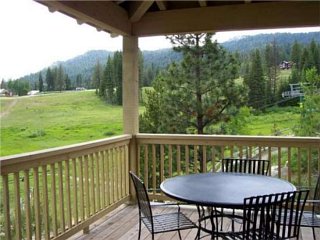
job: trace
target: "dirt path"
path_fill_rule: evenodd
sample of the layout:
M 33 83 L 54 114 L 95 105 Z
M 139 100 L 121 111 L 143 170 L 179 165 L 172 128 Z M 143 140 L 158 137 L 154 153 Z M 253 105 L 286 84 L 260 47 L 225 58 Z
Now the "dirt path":
M 15 97 L 12 102 L 8 105 L 6 110 L 2 112 L 0 112 L 0 118 L 4 117 L 6 115 L 11 112 L 12 107 L 14 107 L 18 101 L 17 97 L 16 99 Z

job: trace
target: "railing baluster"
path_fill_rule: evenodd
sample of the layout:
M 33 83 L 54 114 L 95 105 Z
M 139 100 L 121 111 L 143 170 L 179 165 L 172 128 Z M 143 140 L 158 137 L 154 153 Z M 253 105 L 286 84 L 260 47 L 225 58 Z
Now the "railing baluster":
M 66 211 L 68 228 L 69 230 L 72 226 L 71 205 L 71 198 L 70 181 L 70 173 L 69 164 L 69 160 L 66 160 L 65 163 L 65 175 L 66 197 L 66 201 L 67 199 L 66 206 Z
M 38 167 L 34 167 L 36 168 L 33 168 L 34 176 L 34 199 L 35 217 L 35 238 L 36 240 L 40 240 L 41 238 L 41 226 L 40 207 L 40 201 L 39 182 L 39 174 Z
M 164 157 L 165 159 L 164 154 L 164 145 L 161 144 L 160 147 L 160 180 L 161 182 L 164 181 L 165 178 L 164 173 Z
M 51 205 L 52 223 L 53 235 L 55 238 L 58 234 L 57 219 L 57 213 L 56 196 L 56 189 L 55 164 L 53 163 L 54 164 L 50 164 L 51 180 L 51 199 L 52 203 Z
M 20 183 L 19 176 L 19 172 L 15 172 L 14 175 L 14 187 L 15 205 L 15 225 L 16 235 L 16 239 L 22 239 L 22 234 L 21 229 L 22 231 L 21 219 L 21 215 L 20 196 L 20 186 L 19 181 Z
M 311 168 L 312 162 L 312 153 L 311 148 L 308 148 L 307 151 L 307 158 L 308 174 L 308 186 L 309 190 L 311 188 L 312 178 L 312 172 Z
M 169 178 L 172 177 L 172 161 L 173 155 L 172 151 L 172 147 L 171 143 L 168 147 L 168 151 L 169 157 L 168 155 L 169 160 L 168 165 L 169 163 L 169 170 L 168 168 Z
M 180 175 L 181 175 L 181 149 L 180 145 L 177 145 L 177 174 Z
M 202 148 L 202 167 L 201 171 L 204 173 L 207 172 L 207 150 L 205 145 L 203 145 Z
M 88 159 L 88 155 L 85 155 L 84 158 L 84 175 L 85 181 L 84 188 L 86 203 L 85 201 L 86 214 L 85 219 L 89 218 L 91 214 L 90 213 L 90 202 L 89 185 L 89 168 Z
M 3 190 L 3 194 L 4 220 L 4 229 L 6 238 L 9 240 L 11 239 L 11 230 L 10 211 L 10 200 L 9 187 L 8 174 L 3 174 L 2 177 Z
M 288 170 L 287 168 L 288 172 L 288 178 L 287 178 L 290 183 L 291 181 L 291 174 L 292 174 L 291 170 L 292 172 L 291 167 L 291 147 L 288 147 L 288 151 L 287 155 L 288 154 L 287 164 Z
M 216 153 L 215 146 L 211 146 L 212 155 L 211 153 L 212 157 L 212 162 L 211 160 L 212 164 L 212 172 L 216 172 Z
M 109 169 L 110 173 L 110 204 L 114 203 L 114 176 L 113 171 L 114 165 L 113 161 L 114 157 L 113 154 L 113 150 L 109 150 L 109 164 L 110 162 L 109 166 L 110 170 Z
M 25 170 L 24 173 L 24 184 L 25 200 L 24 204 L 26 221 L 26 238 L 28 239 L 32 239 L 32 231 L 31 224 L 32 220 L 31 218 L 30 203 L 30 189 L 29 170 Z
M 91 211 L 91 215 L 95 215 L 94 214 L 96 211 L 96 207 L 95 190 L 95 182 L 94 165 L 94 159 L 93 154 L 90 154 L 89 157 L 89 172 L 90 186 L 89 184 L 90 192 L 90 200 L 92 204 L 90 205 L 92 206 Z
M 45 235 L 45 239 L 50 239 L 49 221 L 49 208 L 48 195 L 47 178 L 47 169 L 46 165 L 43 165 L 42 168 L 42 174 L 43 192 L 43 215 L 44 225 Z
M 194 164 L 194 173 L 197 173 L 198 171 L 198 146 L 196 145 L 194 145 L 194 162 L 193 160 Z
M 106 150 L 105 153 L 105 167 L 106 189 L 106 205 L 109 206 L 110 204 L 111 199 L 110 196 L 110 166 L 109 161 L 110 155 L 108 150 Z
M 278 158 L 278 163 L 277 161 L 278 167 L 278 178 L 281 178 L 282 174 L 281 176 L 281 156 L 282 158 L 281 151 L 281 147 L 278 147 L 278 152 L 277 150 Z
M 126 169 L 125 167 L 126 185 L 126 195 L 129 195 L 129 173 L 128 175 L 129 169 L 129 148 L 127 144 L 125 146 L 125 165 Z
M 66 231 L 65 230 L 65 227 L 64 204 L 63 184 L 63 175 L 62 162 L 58 162 L 58 175 L 59 193 L 59 197 L 60 209 L 59 207 L 60 213 L 60 227 L 62 232 Z
M 144 176 L 143 180 L 144 178 L 144 183 L 147 189 L 148 192 L 149 186 L 149 178 L 148 167 L 149 169 L 148 162 L 149 162 L 148 155 L 149 155 L 148 150 L 148 145 L 144 145 Z
M 243 146 L 239 146 L 239 158 L 242 159 L 243 157 Z
M 95 163 L 96 177 L 96 192 L 97 206 L 96 211 L 100 211 L 101 209 L 101 190 L 100 173 L 101 169 L 100 168 L 100 156 L 98 152 L 97 152 L 94 155 L 93 154 L 96 165 Z
M 152 146 L 152 182 L 153 194 L 156 194 L 156 167 L 157 169 L 156 160 L 156 147 L 153 143 Z
M 75 226 L 78 222 L 78 200 L 77 196 L 78 192 L 77 175 L 77 163 L 75 158 L 73 158 L 72 161 L 72 167 L 73 185 L 73 217 L 74 221 L 73 222 Z
M 106 191 L 105 186 L 105 170 L 106 172 L 105 165 L 105 153 L 103 150 L 101 153 L 100 151 L 101 167 L 101 185 L 102 189 L 101 187 L 102 203 L 102 208 L 105 208 L 106 204 L 105 191 Z
M 140 145 L 138 145 L 137 148 L 137 160 L 138 158 L 137 165 L 137 173 L 136 171 L 137 176 L 141 177 L 142 176 L 141 173 L 141 166 L 140 162 L 142 162 L 141 157 L 141 150 L 142 146 Z
M 269 175 L 271 175 L 271 171 L 272 161 L 272 148 L 270 145 L 268 148 L 268 160 L 270 161 L 269 168 Z
M 298 151 L 297 159 L 298 171 L 298 186 L 301 186 L 301 149 L 299 146 Z
M 185 145 L 185 165 L 186 171 L 185 169 L 186 174 L 189 174 L 189 161 L 190 163 L 189 156 L 189 146 L 187 145 Z
M 84 195 L 86 191 L 85 190 L 84 180 L 83 165 L 83 157 L 81 157 L 78 159 L 79 163 L 79 176 L 80 194 L 80 207 L 79 205 L 80 213 L 80 222 L 83 222 L 85 218 L 85 195 Z

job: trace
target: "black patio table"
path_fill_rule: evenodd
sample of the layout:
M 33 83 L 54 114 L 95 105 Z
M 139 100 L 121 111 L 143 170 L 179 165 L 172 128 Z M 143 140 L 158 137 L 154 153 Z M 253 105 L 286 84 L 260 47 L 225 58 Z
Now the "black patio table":
M 179 176 L 167 179 L 160 185 L 161 190 L 168 196 L 174 199 L 188 203 L 197 205 L 199 214 L 199 229 L 209 232 L 213 235 L 214 227 L 213 225 L 211 230 L 201 227 L 201 221 L 208 219 L 210 217 L 201 215 L 199 206 L 205 206 L 207 207 L 239 209 L 243 208 L 244 198 L 255 196 L 284 192 L 295 191 L 296 187 L 287 181 L 269 176 L 251 174 L 235 173 L 200 173 L 198 174 L 192 174 L 183 176 Z

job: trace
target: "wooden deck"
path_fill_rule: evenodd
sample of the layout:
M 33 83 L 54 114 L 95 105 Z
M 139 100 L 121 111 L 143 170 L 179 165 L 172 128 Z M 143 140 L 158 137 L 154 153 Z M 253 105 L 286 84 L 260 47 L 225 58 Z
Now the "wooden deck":
M 84 234 L 81 232 L 73 236 L 71 240 L 103 240 L 101 239 L 110 240 L 127 240 L 131 239 L 136 240 L 138 239 L 138 209 L 136 205 L 121 205 L 121 206 L 91 226 L 89 234 Z M 179 239 L 177 232 L 170 232 L 172 233 L 156 234 L 155 236 L 155 240 L 168 240 Z M 198 218 L 198 214 L 196 208 L 190 207 L 186 207 L 181 210 L 192 220 L 196 222 Z M 181 231 L 182 239 L 190 240 L 195 238 L 198 229 L 193 229 L 191 230 L 187 230 Z M 301 240 L 313 240 L 312 232 L 311 228 L 302 228 L 302 233 Z M 151 235 L 145 227 L 144 225 L 142 228 L 141 239 L 151 239 Z M 155 207 L 155 213 L 161 213 L 173 211 L 168 207 Z M 230 222 L 224 221 L 224 230 L 228 230 L 230 226 Z M 317 239 L 320 239 L 320 229 L 317 232 Z M 201 239 L 210 239 L 210 237 L 208 236 Z M 203 232 L 201 235 L 202 236 L 206 235 Z

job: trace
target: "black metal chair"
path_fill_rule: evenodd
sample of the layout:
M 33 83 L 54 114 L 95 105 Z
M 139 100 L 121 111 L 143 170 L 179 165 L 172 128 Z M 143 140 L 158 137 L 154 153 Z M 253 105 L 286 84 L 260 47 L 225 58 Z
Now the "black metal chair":
M 225 158 L 221 160 L 222 168 L 221 167 L 222 172 L 227 172 L 246 173 L 251 174 L 268 175 L 270 170 L 270 161 L 268 160 L 254 159 L 249 159 L 229 158 Z
M 319 174 L 317 181 L 314 192 L 314 196 L 312 200 L 307 200 L 307 203 L 310 203 L 312 208 L 311 211 L 304 211 L 302 215 L 301 226 L 302 227 L 311 227 L 313 232 L 313 239 L 316 240 L 316 235 L 315 228 L 320 228 L 320 176 Z
M 243 227 L 241 232 L 230 232 L 221 237 L 224 239 L 258 240 L 262 239 L 267 240 L 278 240 L 295 238 L 299 240 L 300 226 L 302 215 L 308 194 L 308 190 L 300 191 L 289 192 L 267 195 L 252 197 L 244 199 L 243 220 Z M 279 216 L 285 216 L 280 218 Z
M 237 158 L 223 158 L 221 161 L 221 171 L 224 172 L 247 173 L 250 174 L 266 175 L 269 175 L 270 169 L 270 161 L 268 160 L 255 159 Z M 228 217 L 232 219 L 232 228 L 234 231 L 234 221 L 241 223 L 238 221 L 242 218 L 237 217 L 235 210 L 232 210 L 232 214 L 224 214 L 225 210 L 223 209 L 222 208 L 219 212 L 217 209 L 212 209 L 217 212 L 216 216 L 217 215 Z M 221 229 L 223 225 L 223 218 L 221 218 Z
M 134 185 L 137 194 L 137 198 L 139 210 L 139 240 L 141 235 L 141 223 L 143 222 L 152 235 L 152 239 L 154 239 L 154 234 L 167 232 L 174 231 L 178 231 L 179 237 L 181 240 L 181 235 L 180 230 L 184 230 L 198 227 L 187 217 L 180 211 L 180 206 L 177 204 L 173 204 L 179 207 L 177 212 L 169 213 L 158 215 L 153 215 L 152 210 L 146 188 L 143 182 L 134 173 L 130 171 L 130 175 Z M 163 206 L 174 205 L 172 204 L 161 204 Z

